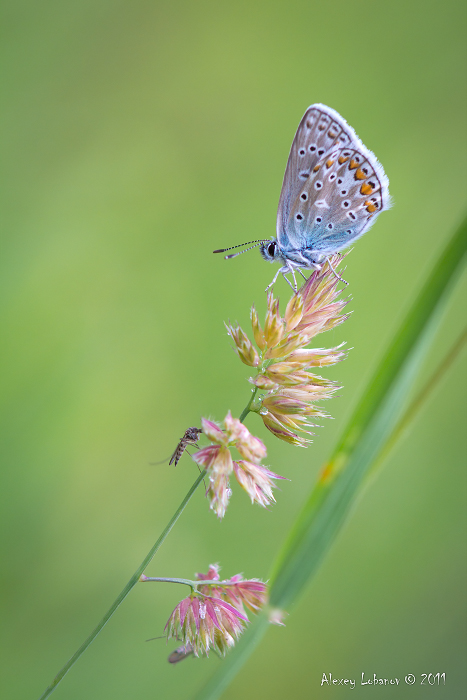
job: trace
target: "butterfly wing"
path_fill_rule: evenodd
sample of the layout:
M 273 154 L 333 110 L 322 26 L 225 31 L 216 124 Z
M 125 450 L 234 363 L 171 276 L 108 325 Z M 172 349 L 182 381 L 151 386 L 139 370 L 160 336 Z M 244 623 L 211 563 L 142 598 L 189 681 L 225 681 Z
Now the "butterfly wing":
M 322 105 L 313 105 L 306 113 L 300 124 L 291 149 L 279 205 L 278 218 L 278 241 L 284 253 L 295 249 L 311 251 L 326 255 L 343 249 L 367 231 L 374 222 L 378 214 L 390 205 L 387 176 L 373 153 L 366 148 L 349 125 L 333 110 Z M 318 158 L 314 157 L 310 147 L 316 145 Z M 313 124 L 309 116 L 309 112 L 313 118 Z
M 354 135 L 353 130 L 339 114 L 327 106 L 319 104 L 314 104 L 307 109 L 299 125 L 292 144 L 286 168 L 279 202 L 277 218 L 277 237 L 279 244 L 283 249 L 300 247 L 301 236 L 293 230 L 288 230 L 287 226 L 292 205 L 300 194 L 303 185 L 319 161 L 336 146 L 345 146 L 350 144 Z

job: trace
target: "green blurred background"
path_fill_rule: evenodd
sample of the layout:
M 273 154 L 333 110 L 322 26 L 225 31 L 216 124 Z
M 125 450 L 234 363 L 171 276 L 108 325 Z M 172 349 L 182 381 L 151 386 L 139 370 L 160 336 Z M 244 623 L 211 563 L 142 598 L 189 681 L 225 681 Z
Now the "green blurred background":
M 222 322 L 230 318 L 246 326 L 253 301 L 264 314 L 264 289 L 274 271 L 255 251 L 227 263 L 211 250 L 274 234 L 277 202 L 290 144 L 303 111 L 315 101 L 338 109 L 385 167 L 394 204 L 349 256 L 347 270 L 354 314 L 345 325 L 319 339 L 319 344 L 349 343 L 350 359 L 327 372 L 346 387 L 327 407 L 332 415 L 307 451 L 278 442 L 250 415 L 246 425 L 267 442 L 270 468 L 287 477 L 270 512 L 252 506 L 236 486 L 225 520 L 217 522 L 199 491 L 148 570 L 149 575 L 189 577 L 220 561 L 223 574 L 267 578 L 276 552 L 389 341 L 437 255 L 461 219 L 465 203 L 466 171 L 465 9 L 462 0 L 369 2 L 144 2 L 34 2 L 23 0 L 4 4 L 5 105 L 4 116 L 3 240 L 1 261 L 2 373 L 3 698 L 36 699 L 106 610 L 161 531 L 197 475 L 194 465 L 185 457 L 177 468 L 150 464 L 170 454 L 183 431 L 206 414 L 221 420 L 229 408 L 238 416 L 248 399 L 248 370 L 234 356 Z M 274 628 L 225 694 L 225 698 L 336 698 L 349 689 L 320 687 L 323 672 L 348 678 L 446 672 L 446 688 L 422 686 L 352 690 L 352 698 L 463 698 L 467 687 L 465 663 L 465 486 L 464 358 L 457 361 L 413 428 L 368 489 L 312 585 L 283 628 Z M 166 618 L 186 590 L 173 585 L 139 586 L 56 691 L 56 699 L 190 698 L 221 663 L 216 657 L 170 666 L 165 659 L 175 644 L 144 640 L 162 633 Z M 465 278 L 459 283 L 422 376 L 426 376 L 457 336 L 463 323 Z M 275 288 L 285 303 L 289 290 L 281 279 Z

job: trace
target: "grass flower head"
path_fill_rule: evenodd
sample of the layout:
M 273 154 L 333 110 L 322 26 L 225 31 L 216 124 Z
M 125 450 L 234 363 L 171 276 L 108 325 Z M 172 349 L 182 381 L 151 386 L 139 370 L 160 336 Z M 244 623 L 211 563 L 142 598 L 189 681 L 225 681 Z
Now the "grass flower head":
M 210 507 L 220 518 L 224 517 L 231 494 L 229 482 L 232 472 L 242 487 L 248 494 L 253 502 L 266 506 L 275 501 L 271 492 L 274 487 L 273 479 L 279 479 L 283 478 L 264 467 L 260 463 L 267 455 L 266 447 L 260 439 L 252 435 L 249 431 L 238 419 L 233 418 L 229 410 L 221 428 L 216 422 L 202 418 L 202 426 L 204 434 L 208 437 L 212 444 L 201 449 L 193 455 L 194 461 L 201 467 L 206 470 L 209 483 L 206 494 L 210 502 Z M 230 451 L 234 446 L 243 459 L 234 461 Z
M 259 371 L 249 380 L 261 394 L 250 409 L 260 414 L 267 429 L 280 439 L 297 446 L 306 447 L 311 441 L 309 436 L 314 435 L 308 428 L 317 426 L 313 420 L 330 417 L 328 413 L 316 406 L 314 402 L 331 398 L 340 387 L 337 383 L 315 374 L 316 369 L 333 365 L 347 357 L 341 346 L 331 348 L 311 348 L 307 347 L 318 334 L 340 325 L 349 315 L 342 312 L 348 300 L 339 299 L 338 279 L 327 265 L 320 270 L 314 272 L 301 288 L 289 301 L 282 318 L 279 308 L 279 300 L 270 292 L 267 299 L 267 308 L 264 327 L 261 327 L 256 309 L 252 307 L 251 314 L 252 332 L 258 351 L 240 327 L 227 325 L 229 334 L 234 341 L 236 352 L 244 362 L 247 355 L 254 358 L 254 362 L 246 362 Z M 343 256 L 334 255 L 330 261 L 335 270 Z

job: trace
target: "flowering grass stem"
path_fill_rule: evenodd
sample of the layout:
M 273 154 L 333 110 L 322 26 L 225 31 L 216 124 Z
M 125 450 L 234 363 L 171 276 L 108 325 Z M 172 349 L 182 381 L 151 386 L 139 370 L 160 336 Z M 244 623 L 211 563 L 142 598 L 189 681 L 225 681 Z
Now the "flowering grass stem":
M 254 390 L 252 390 L 252 394 L 250 399 L 245 408 L 242 412 L 239 419 L 242 424 L 250 411 L 250 408 L 256 396 L 258 389 L 256 386 Z
M 163 582 L 184 584 L 189 586 L 196 591 L 199 587 L 210 586 L 217 587 L 238 586 L 238 581 L 223 581 L 215 580 L 211 581 L 203 579 L 201 580 L 191 580 L 179 578 L 157 577 L 147 577 L 143 575 L 139 578 L 141 582 Z
M 151 578 L 146 577 L 142 578 L 144 571 L 149 564 L 160 547 L 163 543 L 204 478 L 207 470 L 203 469 L 163 531 L 140 565 L 104 616 L 84 642 L 62 668 L 38 700 L 45 700 L 53 692 L 60 682 L 98 635 L 137 583 L 141 581 L 161 581 L 185 584 L 191 586 L 192 590 L 196 590 L 200 582 L 183 579 Z M 242 423 L 250 411 L 251 406 L 257 391 L 256 387 L 240 417 Z M 202 585 L 213 585 L 204 580 Z
M 170 532 L 205 476 L 205 469 L 198 477 L 192 486 L 157 540 L 140 565 L 104 616 L 88 637 L 58 673 L 50 684 L 41 696 L 39 700 L 45 700 L 55 689 L 67 673 L 95 639 L 120 605 L 139 581 L 144 571 Z M 185 581 L 179 578 L 179 582 Z

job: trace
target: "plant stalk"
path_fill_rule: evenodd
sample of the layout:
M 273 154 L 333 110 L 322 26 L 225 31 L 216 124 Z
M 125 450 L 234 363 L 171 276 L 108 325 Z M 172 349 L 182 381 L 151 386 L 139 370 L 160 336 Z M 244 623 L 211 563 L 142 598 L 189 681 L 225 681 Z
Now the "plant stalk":
M 144 571 L 172 529 L 206 474 L 206 468 L 200 474 L 186 495 L 160 536 L 135 572 L 102 619 L 83 643 L 58 673 L 38 700 L 45 700 L 52 693 L 64 677 L 101 631 L 115 612 L 137 583 L 141 580 L 147 580 L 183 583 L 194 588 L 201 583 L 182 579 L 148 578 L 141 579 Z M 250 411 L 250 407 L 255 397 L 257 389 L 255 389 L 240 417 L 242 423 Z M 210 585 L 209 582 L 203 581 L 203 585 Z
M 198 477 L 194 483 L 159 537 L 140 565 L 104 616 L 88 637 L 68 661 L 62 668 L 41 696 L 39 700 L 45 700 L 55 689 L 67 673 L 95 639 L 123 601 L 138 582 L 145 569 L 151 561 L 158 550 L 163 543 L 175 524 L 203 479 L 206 471 L 205 469 Z

